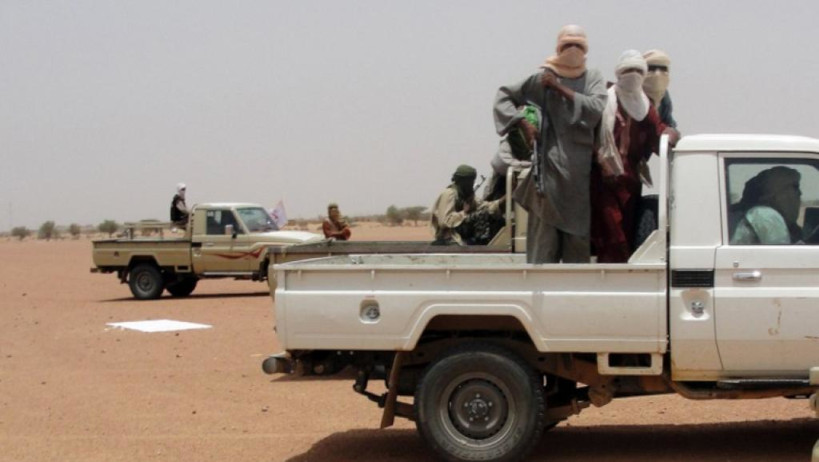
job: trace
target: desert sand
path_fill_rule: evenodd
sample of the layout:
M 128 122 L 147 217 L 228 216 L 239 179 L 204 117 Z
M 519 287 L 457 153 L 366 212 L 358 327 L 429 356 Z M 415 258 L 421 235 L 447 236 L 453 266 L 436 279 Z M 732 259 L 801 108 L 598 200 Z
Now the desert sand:
M 273 302 L 264 283 L 226 280 L 202 281 L 190 298 L 137 301 L 113 275 L 91 274 L 91 241 L 83 240 L 0 242 L 0 456 L 1 461 L 339 461 L 424 461 L 433 458 L 410 422 L 399 419 L 393 429 L 377 430 L 381 415 L 377 407 L 352 391 L 351 375 L 309 380 L 281 375 L 267 376 L 260 369 L 261 360 L 279 349 L 273 331 Z M 693 402 L 674 396 L 621 399 L 605 407 L 588 409 L 545 435 L 530 459 L 534 461 L 807 461 L 819 433 L 819 422 L 804 400 L 771 399 L 767 400 Z M 111 327 L 107 323 L 148 319 L 168 319 L 208 324 L 210 329 L 150 334 Z M 368 225 L 354 228 L 354 239 L 429 239 L 428 226 L 387 228 Z

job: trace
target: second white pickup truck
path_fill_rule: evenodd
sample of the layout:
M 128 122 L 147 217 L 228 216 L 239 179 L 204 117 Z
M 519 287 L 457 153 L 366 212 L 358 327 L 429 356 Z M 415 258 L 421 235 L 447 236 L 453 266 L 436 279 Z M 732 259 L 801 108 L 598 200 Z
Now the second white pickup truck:
M 268 373 L 330 374 L 350 365 L 358 371 L 354 389 L 384 407 L 382 426 L 390 426 L 395 415 L 414 420 L 425 441 L 446 460 L 508 461 L 523 458 L 537 442 L 542 432 L 590 405 L 602 406 L 619 397 L 671 393 L 694 399 L 784 398 L 814 398 L 819 382 L 819 237 L 815 231 L 819 222 L 819 141 L 800 137 L 731 135 L 686 136 L 671 154 L 661 148 L 658 228 L 625 264 L 527 264 L 522 254 L 350 255 L 275 265 L 275 331 L 285 352 L 269 357 L 262 366 Z M 385 378 L 388 391 L 381 396 L 368 391 L 369 379 Z M 412 403 L 399 401 L 399 396 L 412 396 Z

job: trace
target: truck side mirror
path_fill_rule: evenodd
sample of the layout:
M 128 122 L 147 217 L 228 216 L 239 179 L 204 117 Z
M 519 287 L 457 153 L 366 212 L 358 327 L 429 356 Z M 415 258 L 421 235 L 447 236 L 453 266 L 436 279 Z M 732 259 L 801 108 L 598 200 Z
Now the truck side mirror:
M 237 234 L 234 228 L 234 225 L 230 224 L 229 224 L 225 226 L 225 235 L 230 235 L 234 240 L 237 236 Z

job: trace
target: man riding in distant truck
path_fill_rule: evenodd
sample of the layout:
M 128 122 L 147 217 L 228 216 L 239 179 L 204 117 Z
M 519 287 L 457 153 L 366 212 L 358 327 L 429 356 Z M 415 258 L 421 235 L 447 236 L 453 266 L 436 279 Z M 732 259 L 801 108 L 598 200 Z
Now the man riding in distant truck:
M 185 202 L 186 186 L 183 182 L 177 185 L 177 193 L 173 196 L 170 209 L 170 220 L 175 225 L 184 228 L 187 224 L 189 213 Z

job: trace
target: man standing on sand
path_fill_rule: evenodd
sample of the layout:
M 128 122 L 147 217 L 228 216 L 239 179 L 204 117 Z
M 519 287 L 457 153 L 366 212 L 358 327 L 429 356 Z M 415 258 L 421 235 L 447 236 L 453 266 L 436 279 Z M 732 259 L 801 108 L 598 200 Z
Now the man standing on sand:
M 343 241 L 349 240 L 351 233 L 350 227 L 346 221 L 342 219 L 337 203 L 330 203 L 328 206 L 328 218 L 323 223 L 322 227 L 325 237 Z
M 497 94 L 494 109 L 495 124 L 498 134 L 504 135 L 518 123 L 536 143 L 537 150 L 529 180 L 523 182 L 515 193 L 519 203 L 529 212 L 527 232 L 527 261 L 531 263 L 587 263 L 590 259 L 590 174 L 596 131 L 607 97 L 605 81 L 599 70 L 586 68 L 587 39 L 582 27 L 569 25 L 561 29 L 558 36 L 557 54 L 548 58 L 539 72 L 516 84 L 501 87 Z M 536 127 L 526 121 L 522 109 L 529 104 L 539 105 L 542 112 L 541 127 Z

